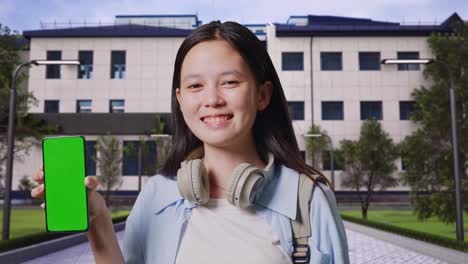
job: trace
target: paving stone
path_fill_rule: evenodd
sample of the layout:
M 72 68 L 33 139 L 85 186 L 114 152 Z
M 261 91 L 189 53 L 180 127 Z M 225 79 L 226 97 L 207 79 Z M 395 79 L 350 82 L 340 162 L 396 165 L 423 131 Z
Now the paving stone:
M 441 264 L 446 263 L 434 258 L 399 247 L 388 242 L 377 239 L 352 230 L 347 229 L 347 234 L 349 250 L 350 262 L 353 264 L 401 264 L 407 263 L 416 264 Z M 82 264 L 95 263 L 94 258 L 89 243 L 83 243 L 78 245 L 49 255 L 34 259 L 24 263 L 31 264 Z M 120 245 L 122 245 L 123 231 L 117 233 L 117 237 Z

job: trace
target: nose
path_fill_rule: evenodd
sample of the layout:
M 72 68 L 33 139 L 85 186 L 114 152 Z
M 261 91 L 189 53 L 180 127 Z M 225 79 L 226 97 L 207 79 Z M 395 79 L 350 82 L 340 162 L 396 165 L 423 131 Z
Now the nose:
M 205 104 L 203 104 L 207 107 L 214 107 L 222 105 L 226 104 L 225 103 L 225 101 L 223 97 L 218 88 L 219 87 L 213 86 L 206 88 L 205 90 L 206 92 L 204 96 L 205 98 Z

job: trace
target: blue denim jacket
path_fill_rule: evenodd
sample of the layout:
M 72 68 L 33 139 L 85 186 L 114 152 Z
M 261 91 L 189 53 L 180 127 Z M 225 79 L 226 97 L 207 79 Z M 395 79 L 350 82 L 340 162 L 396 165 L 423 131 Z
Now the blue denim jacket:
M 131 212 L 126 222 L 123 244 L 123 253 L 127 263 L 140 263 L 171 264 L 175 263 L 178 248 L 192 211 L 197 205 L 189 202 L 180 195 L 175 178 L 157 175 L 150 178 L 139 195 Z M 331 190 L 321 183 L 324 193 L 318 188 L 314 190 L 310 208 L 311 236 L 308 240 L 311 253 L 311 259 L 309 263 L 349 263 L 347 240 L 345 230 L 337 208 L 335 198 Z M 293 249 L 293 235 L 290 220 L 296 218 L 298 205 L 297 197 L 299 178 L 299 173 L 281 164 L 276 164 L 272 178 L 261 193 L 255 200 L 254 205 L 257 211 L 272 228 L 276 235 L 280 238 L 281 245 L 291 256 Z

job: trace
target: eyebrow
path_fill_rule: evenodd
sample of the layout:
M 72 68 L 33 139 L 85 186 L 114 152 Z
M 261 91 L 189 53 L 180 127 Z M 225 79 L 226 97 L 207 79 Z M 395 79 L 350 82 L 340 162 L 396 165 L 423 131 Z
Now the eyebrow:
M 243 77 L 244 75 L 240 72 L 236 70 L 231 70 L 233 71 L 227 71 L 220 73 L 220 76 L 231 75 L 237 75 Z M 189 74 L 183 78 L 183 81 L 185 81 L 189 79 L 195 78 L 199 78 L 203 75 L 199 74 Z

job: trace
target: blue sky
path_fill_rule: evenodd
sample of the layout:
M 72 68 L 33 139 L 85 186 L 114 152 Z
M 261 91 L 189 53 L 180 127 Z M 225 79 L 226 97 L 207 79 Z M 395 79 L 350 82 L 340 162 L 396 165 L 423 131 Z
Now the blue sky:
M 232 20 L 242 23 L 252 23 L 285 22 L 290 15 L 329 15 L 368 18 L 376 20 L 411 23 L 440 23 L 456 11 L 464 20 L 468 20 L 468 0 L 448 0 L 444 1 L 428 0 L 353 0 L 342 1 L 332 0 L 321 1 L 307 0 L 232 0 L 228 1 L 214 0 L 94 0 L 0 0 L 0 23 L 8 26 L 19 31 L 42 28 L 40 22 L 50 23 L 55 21 L 61 23 L 67 22 L 81 23 L 85 21 L 89 23 L 113 23 L 115 15 L 185 14 L 198 14 L 199 19 L 206 22 L 216 19 L 223 21 Z

